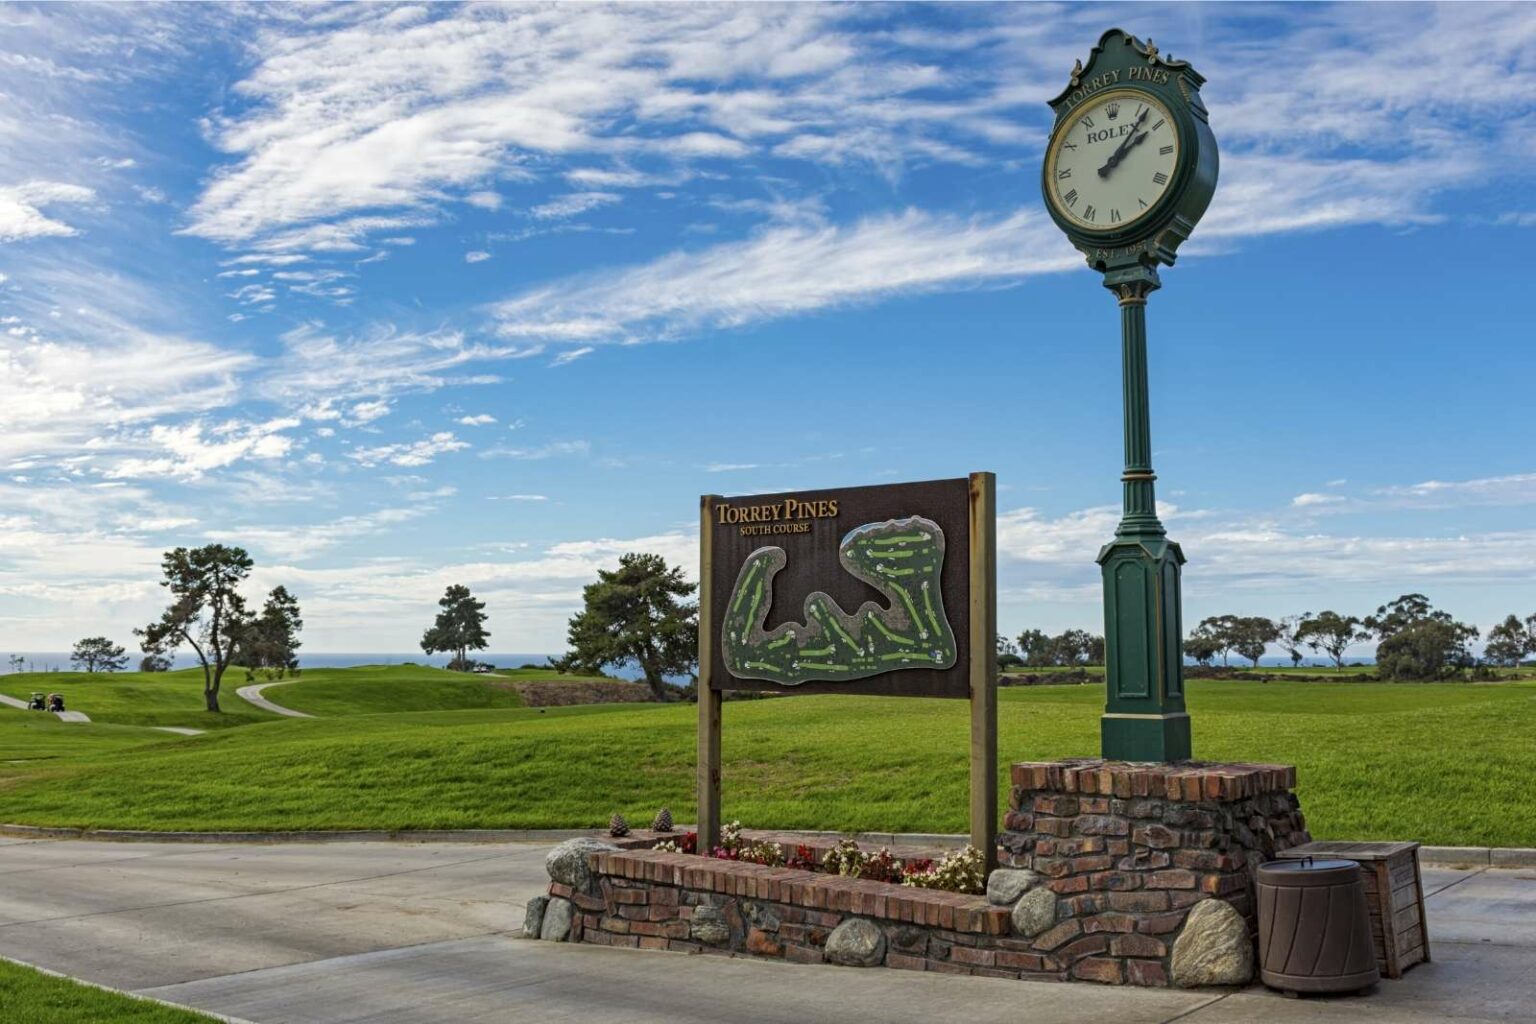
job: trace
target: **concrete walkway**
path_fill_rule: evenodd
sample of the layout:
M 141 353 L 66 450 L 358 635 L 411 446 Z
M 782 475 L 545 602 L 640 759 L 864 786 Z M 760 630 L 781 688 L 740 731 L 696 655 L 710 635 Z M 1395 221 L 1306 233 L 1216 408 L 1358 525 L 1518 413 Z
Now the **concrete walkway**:
M 1262 990 L 1181 992 L 965 978 L 881 970 L 867 971 L 532 942 L 517 938 L 525 898 L 544 889 L 544 844 L 399 844 L 365 843 L 242 845 L 121 844 L 0 838 L 0 954 L 101 983 L 264 1024 L 463 1024 L 517 1020 L 570 1022 L 606 1019 L 664 1024 L 733 1020 L 795 1024 L 836 1018 L 852 1022 L 935 1021 L 1132 1022 L 1324 1024 L 1528 1021 L 1536 998 L 1536 870 L 1430 869 L 1425 872 L 1434 960 L 1367 998 L 1288 1000 Z
M 252 705 L 277 714 L 290 717 L 305 718 L 311 718 L 316 717 L 307 713 L 284 707 L 262 696 L 262 692 L 268 687 L 283 684 L 275 682 L 268 682 L 238 688 L 236 692 L 238 696 Z
M 92 720 L 82 712 L 65 710 L 60 712 L 52 712 L 62 721 L 74 723 L 88 723 Z M 28 705 L 26 701 L 0 694 L 0 704 L 27 711 Z

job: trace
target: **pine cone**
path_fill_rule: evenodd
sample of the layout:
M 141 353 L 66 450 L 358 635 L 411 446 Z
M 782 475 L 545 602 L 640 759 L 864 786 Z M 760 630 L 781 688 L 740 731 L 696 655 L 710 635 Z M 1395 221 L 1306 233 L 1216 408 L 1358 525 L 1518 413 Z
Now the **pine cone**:
M 672 832 L 674 826 L 672 814 L 668 808 L 662 808 L 657 814 L 653 821 L 651 828 L 654 832 L 668 833 Z
M 614 813 L 611 817 L 609 825 L 609 832 L 612 837 L 622 837 L 628 835 L 631 830 L 622 815 L 618 813 Z

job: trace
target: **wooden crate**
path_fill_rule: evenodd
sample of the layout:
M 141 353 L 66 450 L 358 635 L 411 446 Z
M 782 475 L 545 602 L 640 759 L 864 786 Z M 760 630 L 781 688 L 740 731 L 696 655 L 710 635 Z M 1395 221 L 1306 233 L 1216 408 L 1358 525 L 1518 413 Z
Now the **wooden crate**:
M 1361 842 L 1315 841 L 1277 853 L 1279 859 L 1298 859 L 1306 857 L 1355 860 L 1359 862 L 1368 904 L 1379 969 L 1384 978 L 1398 979 L 1413 965 L 1431 960 L 1430 956 L 1417 842 Z

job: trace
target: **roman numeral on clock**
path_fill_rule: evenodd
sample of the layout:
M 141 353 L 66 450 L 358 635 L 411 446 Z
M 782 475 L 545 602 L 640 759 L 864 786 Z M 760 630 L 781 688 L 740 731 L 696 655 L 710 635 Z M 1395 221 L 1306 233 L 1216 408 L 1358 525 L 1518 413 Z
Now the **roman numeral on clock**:
M 1064 180 L 1071 177 L 1072 171 L 1071 167 L 1058 171 L 1058 180 Z
M 1079 197 L 1076 189 L 1072 189 L 1063 196 L 1063 201 L 1070 206 L 1075 206 L 1076 203 Z
M 1144 209 L 1148 208 L 1148 205 L 1144 199 L 1138 197 L 1137 201 L 1140 207 L 1140 208 Z
M 1090 129 L 1094 127 L 1094 122 L 1092 118 L 1088 116 L 1084 116 L 1082 119 L 1082 124 L 1086 127 Z
M 1085 209 L 1083 213 L 1084 218 L 1089 221 L 1093 221 L 1096 220 L 1096 208 L 1092 205 L 1088 205 Z
M 1166 184 L 1168 180 L 1168 176 L 1165 173 L 1159 172 L 1153 175 L 1153 179 L 1156 184 L 1161 185 Z
M 1063 142 L 1063 149 L 1070 149 L 1074 150 L 1079 147 L 1077 145 L 1069 142 Z
M 1161 119 L 1151 126 L 1150 131 L 1157 131 L 1166 123 L 1164 119 Z
M 1111 208 L 1110 217 L 1111 222 L 1118 222 L 1122 220 L 1122 218 L 1119 210 Z
M 1170 144 L 1160 147 L 1159 151 L 1160 155 L 1168 155 L 1172 154 L 1174 150 L 1174 146 Z

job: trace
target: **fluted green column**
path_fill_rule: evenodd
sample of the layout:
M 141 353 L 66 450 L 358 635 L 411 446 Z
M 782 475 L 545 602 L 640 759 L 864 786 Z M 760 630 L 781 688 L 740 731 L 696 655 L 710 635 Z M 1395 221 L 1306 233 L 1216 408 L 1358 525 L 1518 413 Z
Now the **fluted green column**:
M 1138 761 L 1171 761 L 1191 758 L 1191 732 L 1184 703 L 1180 574 L 1184 556 L 1176 543 L 1170 542 L 1156 512 L 1155 474 L 1152 468 L 1145 312 L 1148 295 L 1160 286 L 1155 268 L 1137 267 L 1105 273 L 1105 284 L 1120 301 L 1122 342 L 1125 468 L 1122 475 L 1123 514 L 1114 538 L 1098 555 L 1104 579 L 1107 704 L 1101 723 L 1102 754 L 1105 758 Z

